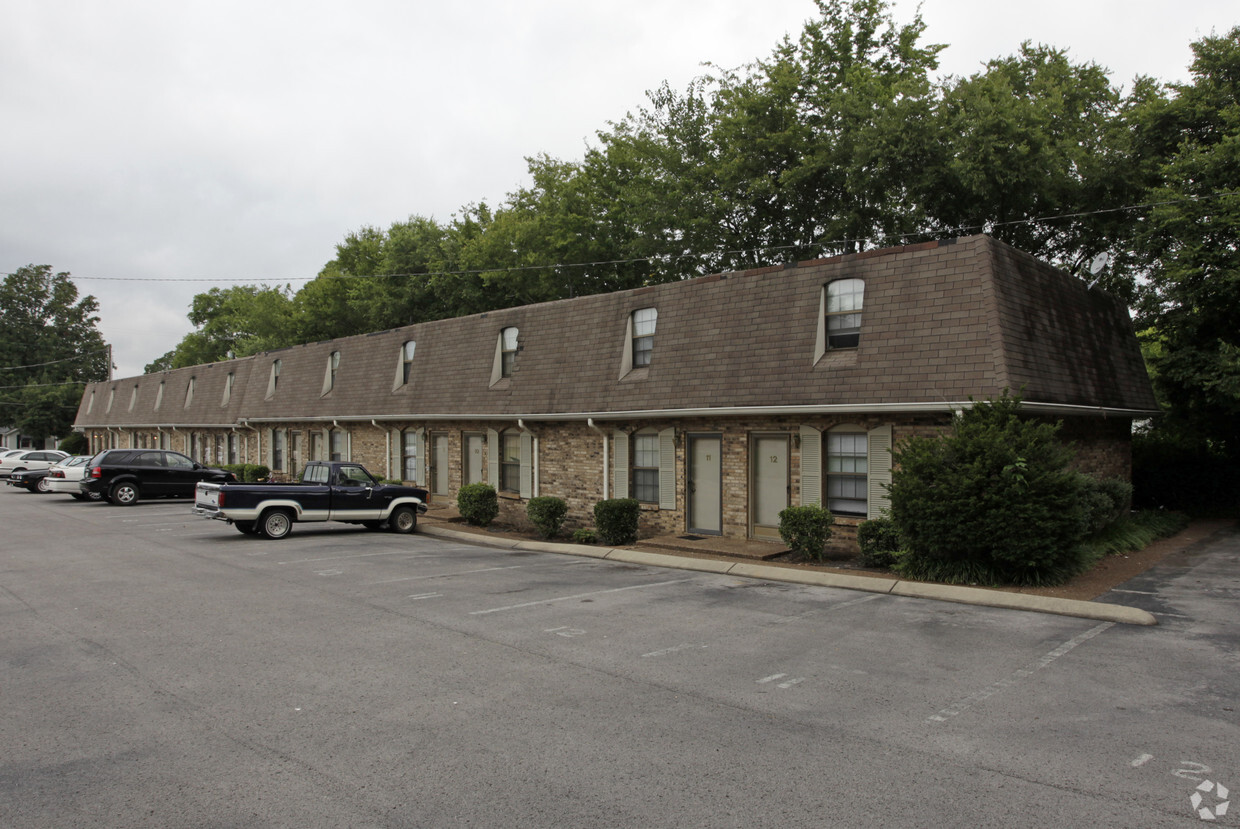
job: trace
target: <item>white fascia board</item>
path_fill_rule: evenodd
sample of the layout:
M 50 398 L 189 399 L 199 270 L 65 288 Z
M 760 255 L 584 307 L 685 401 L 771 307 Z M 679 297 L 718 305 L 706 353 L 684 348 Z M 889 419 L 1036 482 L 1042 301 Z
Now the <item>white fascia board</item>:
M 590 419 L 597 421 L 666 418 L 737 416 L 797 416 L 823 414 L 951 413 L 972 407 L 976 400 L 867 404 L 840 404 L 762 407 L 718 407 L 591 412 L 563 412 L 547 413 L 527 412 L 510 414 L 474 413 L 429 414 L 413 412 L 393 415 L 356 415 L 325 417 L 244 418 L 239 423 L 344 422 L 399 421 L 445 421 L 468 420 L 514 422 L 519 420 L 540 421 L 582 421 Z M 1157 414 L 1155 410 L 1133 409 L 1022 401 L 1021 408 L 1031 413 L 1110 417 L 1141 418 Z

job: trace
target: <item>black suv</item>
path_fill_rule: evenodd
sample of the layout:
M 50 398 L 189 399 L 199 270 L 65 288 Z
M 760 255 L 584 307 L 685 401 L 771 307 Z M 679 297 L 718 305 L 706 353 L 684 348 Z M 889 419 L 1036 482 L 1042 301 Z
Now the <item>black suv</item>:
M 89 461 L 79 488 L 84 494 L 102 496 L 114 504 L 127 506 L 136 503 L 140 498 L 159 497 L 193 497 L 199 481 L 228 482 L 237 480 L 233 474 L 224 470 L 206 467 L 179 453 L 165 450 L 143 449 L 113 449 L 101 452 Z

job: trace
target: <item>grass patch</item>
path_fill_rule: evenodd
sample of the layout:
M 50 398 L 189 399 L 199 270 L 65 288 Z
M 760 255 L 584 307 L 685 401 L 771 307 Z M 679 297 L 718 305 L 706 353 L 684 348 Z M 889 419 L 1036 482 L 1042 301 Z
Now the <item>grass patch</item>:
M 1090 553 L 1100 559 L 1104 556 L 1141 550 L 1156 540 L 1174 535 L 1184 529 L 1188 523 L 1187 515 L 1177 512 L 1144 510 L 1120 519 L 1085 541 L 1084 545 Z

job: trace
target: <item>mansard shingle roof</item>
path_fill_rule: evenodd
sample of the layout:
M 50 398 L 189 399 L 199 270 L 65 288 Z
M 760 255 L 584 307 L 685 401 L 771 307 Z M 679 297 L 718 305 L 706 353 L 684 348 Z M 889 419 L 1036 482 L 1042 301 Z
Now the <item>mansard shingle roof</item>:
M 1127 311 L 1119 301 L 1040 261 L 983 235 L 683 281 L 621 292 L 526 306 L 262 353 L 243 360 L 94 385 L 87 392 L 193 374 L 213 379 L 238 366 L 236 402 L 224 413 L 214 390 L 215 410 L 199 409 L 200 390 L 191 411 L 164 404 L 164 415 L 199 424 L 237 420 L 397 418 L 489 418 L 595 416 L 623 413 L 802 407 L 892 408 L 946 405 L 1022 389 L 1025 402 L 1141 413 L 1157 409 Z M 823 285 L 852 276 L 866 282 L 860 346 L 815 357 Z M 620 377 L 629 314 L 648 306 L 659 310 L 651 365 Z M 519 349 L 512 378 L 491 384 L 498 333 L 507 326 L 519 329 Z M 410 383 L 397 386 L 401 345 L 409 339 L 417 342 Z M 115 404 L 109 421 L 85 412 L 85 399 L 77 426 L 137 423 Z M 336 387 L 323 394 L 327 358 L 335 350 L 342 354 Z M 276 392 L 268 397 L 270 366 L 279 358 L 282 372 Z

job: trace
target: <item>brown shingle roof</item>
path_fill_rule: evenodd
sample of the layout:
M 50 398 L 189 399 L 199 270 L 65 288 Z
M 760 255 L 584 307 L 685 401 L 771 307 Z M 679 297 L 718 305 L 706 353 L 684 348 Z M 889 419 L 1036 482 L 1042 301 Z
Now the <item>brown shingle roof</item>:
M 641 289 L 527 306 L 284 349 L 237 361 L 167 373 L 169 377 L 198 371 L 200 378 L 222 375 L 225 367 L 248 363 L 241 402 L 228 408 L 236 419 L 318 419 L 375 417 L 512 417 L 735 408 L 929 405 L 985 398 L 1022 387 L 1027 402 L 1144 411 L 1157 409 L 1125 307 L 1074 278 L 990 238 L 977 236 L 659 285 Z M 814 364 L 821 291 L 826 283 L 851 276 L 866 281 L 862 333 L 857 349 L 830 351 Z M 620 378 L 627 320 L 634 309 L 658 308 L 652 364 Z M 512 378 L 490 387 L 497 336 L 508 326 L 519 328 L 519 349 Z M 393 389 L 403 342 L 417 341 L 410 384 Z M 322 394 L 329 354 L 342 353 L 336 386 Z M 277 358 L 282 366 L 279 387 L 267 400 L 270 365 Z M 220 422 L 198 413 L 198 395 L 219 396 L 198 386 L 193 423 Z M 78 426 L 100 423 L 95 415 L 79 413 Z M 183 413 L 167 402 L 164 414 L 173 419 Z M 107 425 L 118 425 L 117 401 Z

